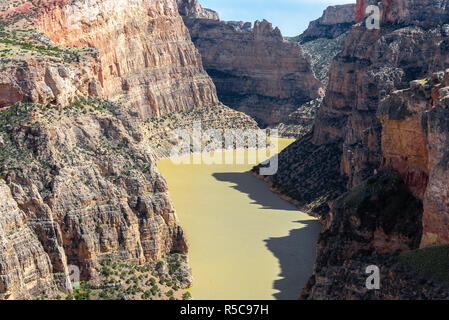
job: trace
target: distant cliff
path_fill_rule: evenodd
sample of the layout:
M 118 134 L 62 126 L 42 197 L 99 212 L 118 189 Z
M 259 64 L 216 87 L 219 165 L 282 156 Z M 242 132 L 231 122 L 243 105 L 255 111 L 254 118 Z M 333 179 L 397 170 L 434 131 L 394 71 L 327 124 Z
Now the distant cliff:
M 262 126 L 273 125 L 289 121 L 289 115 L 298 110 L 303 104 L 320 97 L 322 90 L 322 85 L 315 77 L 311 68 L 310 57 L 304 54 L 299 44 L 284 41 L 279 28 L 273 28 L 269 21 L 255 22 L 253 27 L 251 23 L 237 22 L 226 22 L 217 20 L 192 18 L 191 16 L 184 16 L 184 20 L 190 32 L 193 41 L 201 54 L 205 68 L 215 83 L 220 100 L 225 104 L 237 110 L 245 112 L 257 120 Z
M 446 76 L 444 71 L 449 62 L 447 47 L 449 39 L 449 2 L 433 0 L 417 1 L 386 0 L 382 1 L 358 1 L 356 11 L 358 24 L 352 27 L 341 51 L 334 59 L 330 70 L 328 90 L 317 114 L 312 135 L 299 140 L 280 154 L 279 160 L 281 164 L 277 175 L 265 178 L 275 190 L 289 197 L 298 205 L 322 216 L 325 228 L 320 238 L 315 272 L 301 297 L 311 299 L 436 299 L 448 297 L 448 289 L 433 282 L 432 274 L 413 276 L 413 272 L 421 273 L 424 261 L 432 261 L 432 256 L 422 259 L 411 274 L 403 270 L 400 262 L 408 251 L 433 245 L 448 245 L 447 229 L 448 203 L 447 182 L 447 137 Z M 381 269 L 384 286 L 378 291 L 368 291 L 363 281 L 366 265 L 378 265 Z M 366 29 L 363 12 L 368 4 L 379 4 L 381 28 L 377 30 Z M 425 256 L 426 248 L 410 253 L 414 257 Z

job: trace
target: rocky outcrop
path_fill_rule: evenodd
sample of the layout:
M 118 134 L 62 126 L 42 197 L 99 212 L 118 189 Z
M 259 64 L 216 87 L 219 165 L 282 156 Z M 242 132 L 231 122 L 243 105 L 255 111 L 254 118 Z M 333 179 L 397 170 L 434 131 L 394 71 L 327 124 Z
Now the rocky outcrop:
M 105 259 L 122 259 L 135 263 L 143 263 L 156 260 L 171 252 L 185 253 L 187 249 L 186 240 L 169 197 L 165 180 L 157 171 L 154 157 L 146 142 L 150 133 L 126 107 L 91 98 L 76 101 L 67 107 L 51 107 L 43 108 L 38 105 L 19 103 L 0 112 L 0 128 L 3 144 L 0 160 L 1 175 L 10 188 L 13 198 L 21 211 L 25 231 L 27 227 L 34 232 L 33 241 L 38 241 L 52 274 L 67 274 L 67 265 L 75 265 L 81 270 L 81 280 L 97 279 L 101 261 Z M 32 248 L 33 242 L 23 245 Z M 65 283 L 58 283 L 63 288 Z
M 334 57 L 340 52 L 342 48 L 348 33 L 354 23 L 354 15 L 355 5 L 349 4 L 350 5 L 330 6 L 324 11 L 322 17 L 310 23 L 309 27 L 299 36 L 292 39 L 300 42 L 304 51 L 310 55 L 313 70 L 317 78 L 327 87 L 331 63 Z
M 346 41 L 342 52 L 336 57 L 330 72 L 329 88 L 317 118 L 314 142 L 320 144 L 336 139 L 344 138 L 344 147 L 341 168 L 343 174 L 349 177 L 349 187 L 355 186 L 371 174 L 380 164 L 380 124 L 375 114 L 381 99 L 396 89 L 406 88 L 409 82 L 445 67 L 448 57 L 442 48 L 447 37 L 444 27 L 440 26 L 437 19 L 425 20 L 429 18 L 420 14 L 422 8 L 420 3 L 413 7 L 406 3 L 411 17 L 407 18 L 400 13 L 396 18 L 396 12 L 400 12 L 402 1 L 393 2 L 383 1 L 381 8 L 383 25 L 380 30 L 369 30 L 362 24 L 352 29 Z M 430 8 L 437 4 L 428 2 Z M 445 12 L 443 8 L 441 14 Z
M 96 60 L 90 53 L 86 52 L 81 56 L 76 56 L 83 61 L 82 63 L 71 61 L 69 64 L 65 63 L 63 58 L 40 55 L 35 56 L 29 55 L 16 60 L 11 60 L 3 64 L 0 68 L 0 108 L 12 105 L 20 101 L 28 101 L 44 105 L 49 103 L 66 105 L 73 101 L 78 95 L 89 95 L 97 97 L 103 97 L 103 92 L 101 84 L 95 76 L 98 70 Z
M 449 73 L 441 72 L 435 74 L 430 78 L 411 82 L 411 89 L 395 92 L 383 101 L 377 113 L 382 124 L 382 145 L 383 167 L 392 168 L 398 171 L 415 196 L 422 200 L 424 205 L 422 246 L 449 244 L 449 227 L 448 223 L 449 211 L 448 201 L 449 193 L 448 175 L 449 143 L 449 111 L 447 102 L 449 98 Z
M 226 105 L 250 115 L 263 126 L 273 125 L 287 121 L 290 114 L 298 110 L 301 105 L 319 97 L 322 91 L 322 85 L 315 77 L 311 68 L 309 57 L 303 53 L 300 45 L 296 43 L 290 43 L 284 40 L 279 29 L 273 28 L 271 24 L 265 20 L 261 22 L 257 21 L 252 29 L 250 23 L 236 22 L 228 22 L 206 19 L 195 19 L 185 16 L 184 20 L 190 32 L 193 41 L 201 54 L 205 68 L 215 83 L 220 100 Z
M 398 253 L 418 248 L 421 240 L 422 230 L 421 219 L 423 212 L 422 202 L 413 196 L 398 174 L 390 171 L 382 171 L 336 200 L 329 215 L 324 222 L 324 228 L 318 240 L 316 261 L 313 275 L 301 294 L 301 299 L 316 299 L 320 300 L 335 299 L 388 299 L 392 300 L 403 299 L 449 299 L 449 290 L 442 287 L 399 262 Z M 376 290 L 371 290 L 366 286 L 368 275 L 365 270 L 370 266 L 376 266 L 380 272 L 380 287 Z
M 449 290 L 434 282 L 423 276 L 404 269 L 400 261 L 405 252 L 430 245 L 448 244 L 447 232 L 448 198 L 447 174 L 448 150 L 447 76 L 445 72 L 437 72 L 428 78 L 424 78 L 448 64 L 448 56 L 445 49 L 448 35 L 446 22 L 448 13 L 446 1 L 380 1 L 381 30 L 368 30 L 362 22 L 351 29 L 342 51 L 334 60 L 331 70 L 328 91 L 316 119 L 313 142 L 319 149 L 326 145 L 329 152 L 334 144 L 342 140 L 341 175 L 348 178 L 348 187 L 353 189 L 330 204 L 330 213 L 324 216 L 325 231 L 320 236 L 315 272 L 300 297 L 309 299 L 447 299 Z M 375 265 L 381 269 L 381 290 L 368 290 L 365 285 L 365 267 Z M 357 14 L 362 14 L 370 1 L 358 1 Z M 393 170 L 398 173 L 377 172 L 379 168 Z M 424 261 L 437 264 L 431 254 Z M 422 260 L 415 271 L 422 268 Z M 302 161 L 300 167 L 308 165 Z
M 321 38 L 334 39 L 347 32 L 351 28 L 355 21 L 355 12 L 356 4 L 344 5 L 330 6 L 324 10 L 322 17 L 309 23 L 309 27 L 299 37 L 299 42 L 303 43 L 315 40 Z
M 2 64 L 0 78 L 0 169 L 2 196 L 0 207 L 8 211 L 0 222 L 0 244 L 7 249 L 0 256 L 0 293 L 2 298 L 33 298 L 41 294 L 51 298 L 61 291 L 71 291 L 70 284 L 66 281 L 70 264 L 79 267 L 82 280 L 98 281 L 104 260 L 123 261 L 133 264 L 145 264 L 159 259 L 171 253 L 187 253 L 187 241 L 170 200 L 165 180 L 157 171 L 155 153 L 150 147 L 152 137 L 161 137 L 150 123 L 154 119 L 177 112 L 186 113 L 193 109 L 225 114 L 239 125 L 257 127 L 249 117 L 219 104 L 214 85 L 202 67 L 200 55 L 192 43 L 174 0 L 155 1 L 151 0 L 123 1 L 101 0 L 7 2 L 1 17 L 0 47 Z M 215 117 L 211 123 L 221 122 Z

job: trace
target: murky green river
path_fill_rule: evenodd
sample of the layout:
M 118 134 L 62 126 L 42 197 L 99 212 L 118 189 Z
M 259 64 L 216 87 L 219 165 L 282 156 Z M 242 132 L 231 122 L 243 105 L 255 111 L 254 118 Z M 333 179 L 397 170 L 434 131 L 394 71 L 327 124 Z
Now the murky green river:
M 266 183 L 255 178 L 248 171 L 253 164 L 213 165 L 174 164 L 169 158 L 158 162 L 159 169 L 166 179 L 182 226 L 187 234 L 190 246 L 189 258 L 194 278 L 194 285 L 191 291 L 194 299 L 297 299 L 302 288 L 311 274 L 315 257 L 315 247 L 320 227 L 317 220 L 299 211 L 293 206 L 270 191 Z M 279 149 L 283 148 L 293 141 L 284 139 L 279 139 Z

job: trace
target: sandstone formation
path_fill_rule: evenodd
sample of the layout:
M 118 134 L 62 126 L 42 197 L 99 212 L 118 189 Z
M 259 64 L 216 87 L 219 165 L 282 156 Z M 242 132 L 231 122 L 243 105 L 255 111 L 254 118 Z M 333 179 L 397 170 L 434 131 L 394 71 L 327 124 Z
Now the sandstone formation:
M 382 171 L 334 201 L 330 214 L 324 221 L 324 228 L 318 240 L 316 261 L 313 275 L 303 290 L 300 298 L 317 300 L 340 299 L 352 300 L 356 299 L 367 300 L 386 299 L 390 300 L 405 299 L 449 299 L 449 287 L 441 285 L 441 281 L 435 281 L 403 262 L 403 256 L 398 253 L 415 249 L 419 247 L 423 230 L 421 223 L 423 208 L 422 202 L 411 193 L 399 174 L 389 171 Z M 366 286 L 368 275 L 366 271 L 368 266 L 377 266 L 380 272 L 380 287 L 372 291 Z
M 197 0 L 177 0 L 179 12 L 182 16 L 190 18 L 206 19 L 219 20 L 219 14 L 211 9 L 203 8 Z
M 287 121 L 290 114 L 296 111 L 303 104 L 320 97 L 322 90 L 322 85 L 315 77 L 311 68 L 310 57 L 304 54 L 299 44 L 288 42 L 284 40 L 279 29 L 274 27 L 266 20 L 255 22 L 253 28 L 251 23 L 237 22 L 226 22 L 217 20 L 193 18 L 185 15 L 184 20 L 190 32 L 192 39 L 202 56 L 204 67 L 215 83 L 220 100 L 226 105 L 250 115 L 262 126 L 274 125 Z
M 299 36 L 291 39 L 291 41 L 299 41 L 304 51 L 310 55 L 313 70 L 317 78 L 327 87 L 330 67 L 333 59 L 341 50 L 348 33 L 354 22 L 354 16 L 355 4 L 348 4 L 350 5 L 329 6 L 323 13 L 322 17 L 310 23 L 309 27 Z
M 346 187 L 352 190 L 333 201 L 327 201 L 331 212 L 321 212 L 325 228 L 320 237 L 314 274 L 300 297 L 309 299 L 447 299 L 449 290 L 429 280 L 428 276 L 404 269 L 400 261 L 405 252 L 430 245 L 447 245 L 448 188 L 447 183 L 448 146 L 447 77 L 445 72 L 436 72 L 449 64 L 447 52 L 449 11 L 446 1 L 384 1 L 380 2 L 357 1 L 358 24 L 351 29 L 341 52 L 334 59 L 330 72 L 328 90 L 316 118 L 310 152 L 319 152 L 336 153 L 338 159 L 315 162 L 315 177 L 293 175 L 298 172 L 307 172 L 311 162 L 300 153 L 306 146 L 292 145 L 279 158 L 300 159 L 292 168 L 280 167 L 279 174 L 269 179 L 276 190 L 290 195 L 305 209 L 315 199 L 320 203 L 318 196 L 335 189 L 334 184 L 347 180 Z M 374 3 L 380 6 L 381 29 L 377 30 L 366 29 L 363 19 L 366 6 Z M 373 264 L 381 268 L 381 290 L 369 291 L 364 282 L 367 278 L 364 268 Z M 317 192 L 316 183 L 331 176 L 329 183 Z M 340 172 L 337 178 L 331 164 L 340 165 Z M 394 169 L 396 173 L 378 171 L 382 169 Z M 304 197 L 311 192 L 315 194 L 311 200 Z
M 7 61 L 0 66 L 0 107 L 10 106 L 20 101 L 30 101 L 35 103 L 44 104 L 52 103 L 66 105 L 73 101 L 79 95 L 89 95 L 97 97 L 103 97 L 103 92 L 101 84 L 95 76 L 96 71 L 98 70 L 95 59 L 90 53 L 84 53 L 81 57 L 82 63 L 72 61 L 68 64 L 64 63 L 63 58 L 27 54 L 26 56 Z
M 27 225 L 27 216 L 19 207 L 12 195 L 10 189 L 2 179 L 0 181 L 0 250 L 0 298 L 13 299 L 30 298 L 43 292 L 53 291 L 51 288 L 56 286 L 53 276 L 54 276 L 50 260 L 42 244 L 39 240 L 32 228 Z
M 67 265 L 75 265 L 81 270 L 81 280 L 96 279 L 100 263 L 104 259 L 123 259 L 136 263 L 143 263 L 157 259 L 170 252 L 187 252 L 186 240 L 168 195 L 166 182 L 157 171 L 153 154 L 145 142 L 148 133 L 135 117 L 131 116 L 128 109 L 104 101 L 79 100 L 66 107 L 42 108 L 33 104 L 16 104 L 1 112 L 1 131 L 3 142 L 1 161 L 1 172 L 18 206 L 22 210 L 26 226 L 32 229 L 51 263 L 52 274 L 67 274 Z M 62 282 L 58 286 L 64 287 L 66 283 Z

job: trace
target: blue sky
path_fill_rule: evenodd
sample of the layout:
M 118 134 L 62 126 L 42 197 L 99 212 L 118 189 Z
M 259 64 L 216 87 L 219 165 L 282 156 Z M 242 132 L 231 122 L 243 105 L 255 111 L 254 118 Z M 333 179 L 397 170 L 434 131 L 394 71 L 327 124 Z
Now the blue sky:
M 256 20 L 266 19 L 280 28 L 284 36 L 294 36 L 299 34 L 307 28 L 310 21 L 314 20 L 321 16 L 323 11 L 327 6 L 340 4 L 355 3 L 357 0 L 200 0 L 201 6 L 218 11 L 222 20 L 238 20 L 254 22 Z

